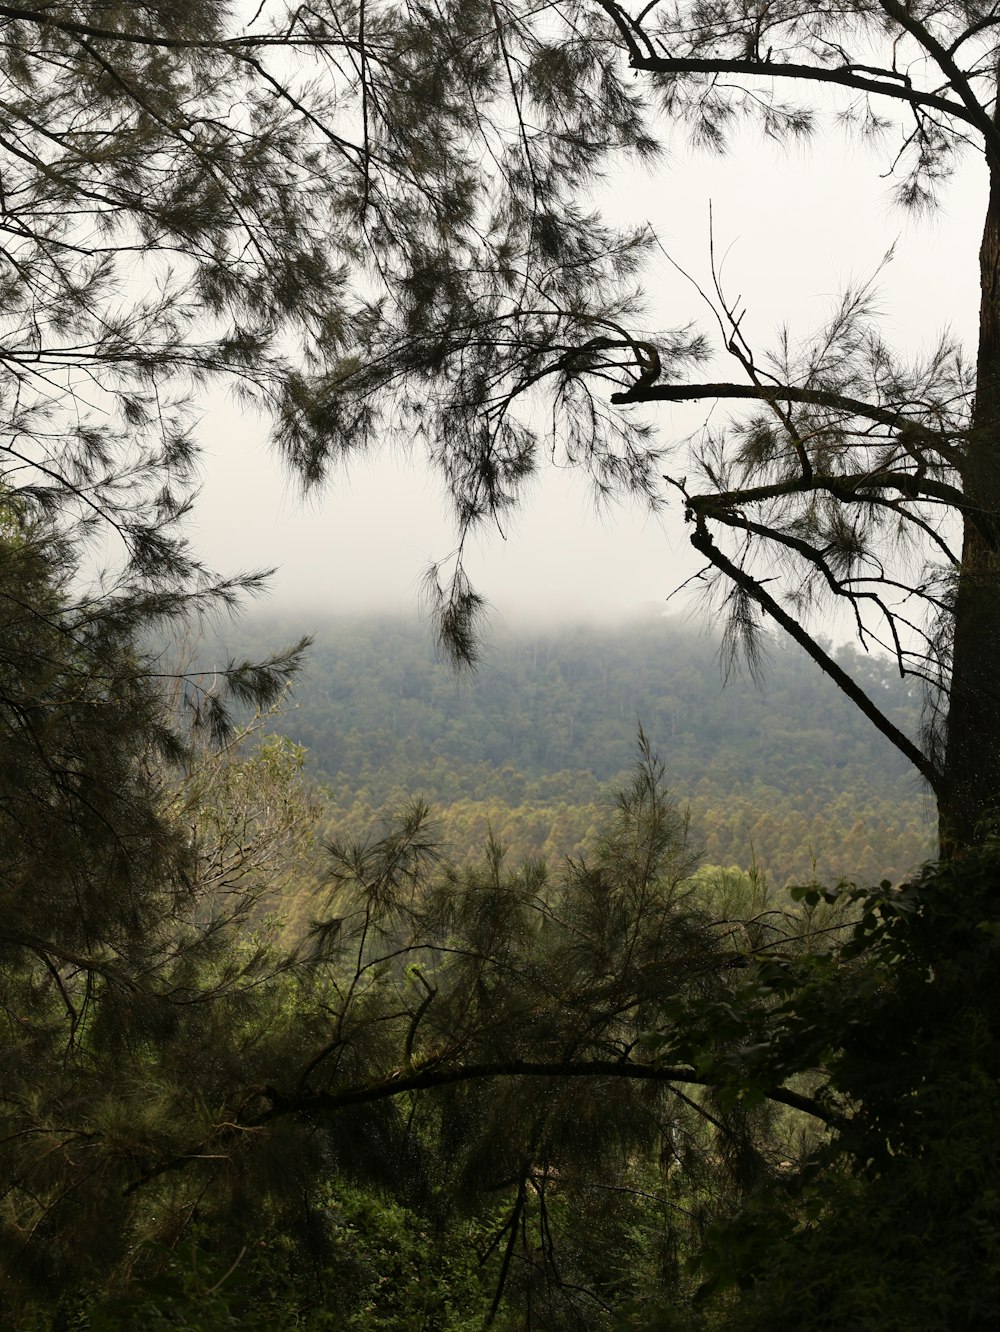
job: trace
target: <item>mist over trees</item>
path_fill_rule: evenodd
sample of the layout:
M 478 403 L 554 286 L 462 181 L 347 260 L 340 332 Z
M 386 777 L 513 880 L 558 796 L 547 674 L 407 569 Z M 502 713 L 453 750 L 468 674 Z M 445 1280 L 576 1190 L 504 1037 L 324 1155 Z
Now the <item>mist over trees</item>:
M 624 491 L 661 506 L 676 492 L 729 619 L 727 647 L 755 667 L 762 616 L 794 637 L 928 781 L 955 846 L 971 840 L 996 788 L 996 744 L 983 689 L 993 669 L 990 533 L 991 213 L 984 247 L 982 335 L 975 371 L 946 339 L 920 364 L 904 365 L 877 332 L 870 288 L 851 291 L 814 342 L 792 336 L 773 353 L 745 343 L 740 314 L 716 279 L 713 337 L 687 326 L 660 332 L 643 325 L 641 262 L 657 239 L 646 229 L 615 233 L 587 206 L 587 191 L 613 163 L 657 161 L 663 133 L 685 126 L 697 142 L 723 147 L 727 127 L 747 115 L 774 138 L 809 136 L 818 119 L 807 98 L 812 82 L 844 89 L 844 120 L 865 135 L 902 134 L 889 159 L 901 205 L 929 205 L 945 185 L 955 153 L 974 150 L 994 170 L 992 18 L 955 9 L 924 18 L 881 0 L 849 17 L 827 10 L 704 11 L 579 2 L 538 15 L 512 7 L 297 9 L 283 26 L 263 10 L 243 29 L 212 9 L 19 10 L 6 15 L 8 207 L 12 230 L 8 301 L 12 486 L 26 501 L 120 533 L 125 571 L 206 596 L 212 581 L 174 528 L 185 511 L 196 450 L 183 398 L 200 385 L 222 380 L 272 419 L 275 443 L 306 485 L 318 482 L 338 460 L 396 438 L 422 440 L 455 502 L 457 548 L 427 576 L 443 639 L 460 658 L 474 654 L 480 598 L 464 571 L 467 535 L 513 510 L 543 457 L 582 466 L 600 492 Z M 881 641 L 928 691 L 929 727 L 922 746 L 897 729 L 810 634 L 809 605 L 823 596 L 847 603 L 863 642 Z M 675 399 L 746 401 L 749 413 L 697 440 L 691 459 L 668 457 L 635 405 Z M 716 349 L 740 367 L 734 383 L 699 376 Z
M 515 858 L 538 855 L 552 864 L 580 852 L 603 821 L 608 795 L 632 768 L 638 722 L 654 737 L 676 800 L 691 811 L 693 840 L 710 864 L 762 869 L 773 885 L 845 878 L 902 880 L 932 852 L 933 807 L 901 756 L 794 645 L 771 648 L 763 689 L 748 679 L 722 679 L 718 640 L 677 618 L 649 616 L 611 626 L 556 630 L 490 629 L 488 654 L 477 672 L 457 679 L 416 619 L 315 619 L 307 669 L 296 685 L 294 706 L 270 725 L 306 749 L 308 767 L 324 788 L 325 827 L 361 836 L 383 810 L 418 794 L 430 804 L 453 855 L 476 857 L 490 829 Z M 901 728 L 916 735 L 920 722 L 920 696 L 885 657 L 862 658 L 847 648 L 834 652 Z M 247 657 L 287 635 L 291 620 L 262 609 L 224 636 Z
M 0 895 L 0 1069 L 0 1293 L 4 1319 L 23 1329 L 136 1327 L 800 1327 L 984 1327 L 1000 1288 L 995 1148 L 997 851 L 991 824 L 1000 773 L 997 592 L 1000 137 L 996 119 L 997 23 L 990 5 L 649 5 L 632 12 L 610 0 L 544 6 L 465 0 L 443 6 L 325 3 L 234 12 L 212 3 L 0 5 Z M 939 808 L 942 859 L 901 888 L 807 886 L 776 899 L 755 873 L 698 876 L 688 830 L 647 735 L 616 802 L 578 855 L 554 865 L 509 859 L 490 833 L 474 862 L 450 861 L 421 802 L 401 807 L 366 836 L 318 838 L 316 803 L 295 744 L 252 736 L 301 666 L 306 644 L 186 668 L 183 651 L 148 648 L 234 610 L 266 584 L 266 569 L 221 576 L 203 565 L 186 532 L 198 482 L 198 395 L 219 384 L 271 422 L 274 444 L 306 488 L 355 454 L 402 440 L 425 447 L 455 506 L 456 546 L 426 579 L 441 642 L 460 663 L 480 655 L 482 601 L 464 566 L 470 535 L 510 516 L 544 460 L 583 468 L 598 493 L 679 505 L 725 624 L 723 654 L 758 672 L 765 624 L 789 634 L 925 781 Z M 812 83 L 836 89 L 847 130 L 888 140 L 900 205 L 930 206 L 959 151 L 980 155 L 992 181 L 982 251 L 981 335 L 974 366 L 949 339 L 907 364 L 879 336 L 870 288 L 849 291 L 816 339 L 751 347 L 740 308 L 714 274 L 711 331 L 647 326 L 643 264 L 658 238 L 606 224 L 589 201 L 596 182 L 628 160 L 655 166 L 679 126 L 712 147 L 745 115 L 778 140 L 813 132 Z M 847 604 L 862 646 L 880 643 L 927 696 L 927 729 L 919 741 L 866 682 L 864 657 L 838 658 L 810 629 L 823 598 Z M 635 409 L 674 399 L 744 404 L 677 454 Z M 309 929 L 291 947 L 260 906 L 322 876 Z M 738 379 L 717 379 L 713 352 L 731 356 Z

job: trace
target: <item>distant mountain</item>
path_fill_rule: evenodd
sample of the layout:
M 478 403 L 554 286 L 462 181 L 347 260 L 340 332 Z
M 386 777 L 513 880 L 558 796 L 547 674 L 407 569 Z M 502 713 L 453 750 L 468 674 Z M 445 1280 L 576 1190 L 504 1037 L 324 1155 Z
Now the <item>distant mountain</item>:
M 357 831 L 385 805 L 419 794 L 439 809 L 444 828 L 462 854 L 473 854 L 487 826 L 501 832 L 513 851 L 559 855 L 578 852 L 607 792 L 632 763 L 640 722 L 668 769 L 678 800 L 691 806 L 695 836 L 712 862 L 747 865 L 753 856 L 778 881 L 811 877 L 899 878 L 932 852 L 931 808 L 904 760 L 825 676 L 795 647 L 774 646 L 762 692 L 741 678 L 723 686 L 717 643 L 677 619 L 653 618 L 617 626 L 490 634 L 479 672 L 459 677 L 435 655 L 427 624 L 387 618 L 329 620 L 302 624 L 260 614 L 225 636 L 229 648 L 253 656 L 306 629 L 316 633 L 309 669 L 278 729 L 308 748 L 315 775 L 330 789 L 331 821 Z M 912 736 L 920 722 L 917 691 L 900 680 L 890 661 L 843 649 L 836 654 L 901 729 Z

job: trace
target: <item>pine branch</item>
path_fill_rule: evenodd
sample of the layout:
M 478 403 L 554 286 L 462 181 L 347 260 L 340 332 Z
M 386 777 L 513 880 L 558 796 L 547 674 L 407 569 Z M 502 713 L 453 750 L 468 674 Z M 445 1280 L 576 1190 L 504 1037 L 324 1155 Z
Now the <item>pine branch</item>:
M 780 78 L 833 84 L 902 101 L 913 107 L 933 110 L 962 121 L 983 132 L 983 109 L 977 102 L 974 108 L 961 101 L 955 101 L 932 92 L 919 90 L 900 80 L 900 75 L 890 70 L 878 70 L 883 78 L 870 78 L 861 73 L 861 66 L 850 64 L 834 68 L 789 62 L 740 58 L 683 56 L 679 57 L 644 56 L 640 58 L 632 56 L 629 64 L 638 71 L 667 75 L 728 73 L 753 77 Z
M 903 5 L 897 0 L 879 0 L 882 10 L 914 38 L 936 62 L 961 100 L 965 109 L 964 119 L 980 131 L 983 137 L 987 155 L 994 169 L 1000 166 L 1000 132 L 993 118 L 975 95 L 967 76 L 958 66 L 952 55 L 913 14 L 909 4 Z
M 921 438 L 955 468 L 960 469 L 962 452 L 948 445 L 939 433 L 916 422 L 913 416 L 901 409 L 871 403 L 829 390 L 785 385 L 770 386 L 747 383 L 721 382 L 696 384 L 635 386 L 625 391 L 611 395 L 611 402 L 616 405 L 655 401 L 681 402 L 707 399 L 761 401 L 769 404 L 791 402 L 828 408 L 896 429 L 918 430 Z
M 299 1114 L 310 1116 L 390 1099 L 406 1093 L 498 1078 L 620 1078 L 655 1082 L 669 1086 L 674 1083 L 717 1088 L 721 1080 L 700 1074 L 690 1065 L 639 1064 L 621 1060 L 550 1061 L 512 1060 L 443 1067 L 436 1063 L 413 1072 L 397 1074 L 365 1086 L 345 1088 L 339 1091 L 311 1091 L 304 1089 L 289 1096 L 270 1086 L 260 1089 L 260 1095 L 270 1103 L 270 1108 L 242 1122 L 219 1125 L 219 1133 L 180 1155 L 162 1161 L 131 1182 L 124 1190 L 126 1197 L 165 1173 L 185 1169 L 191 1162 L 205 1157 L 207 1151 L 223 1137 L 240 1136 L 283 1118 Z M 845 1122 L 840 1114 L 810 1097 L 778 1085 L 763 1092 L 766 1099 L 801 1112 L 829 1126 L 840 1127 Z

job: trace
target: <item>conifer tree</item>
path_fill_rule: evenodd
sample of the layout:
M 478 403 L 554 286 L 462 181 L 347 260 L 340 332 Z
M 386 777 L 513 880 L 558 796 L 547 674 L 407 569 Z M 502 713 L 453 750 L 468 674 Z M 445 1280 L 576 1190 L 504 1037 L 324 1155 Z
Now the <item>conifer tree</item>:
M 750 412 L 717 435 L 706 435 L 695 480 L 667 477 L 681 496 L 693 544 L 725 586 L 732 637 L 754 661 L 762 619 L 774 621 L 803 647 L 914 765 L 937 799 L 942 849 L 953 852 L 985 834 L 996 807 L 1000 777 L 997 723 L 997 430 L 1000 135 L 997 128 L 997 18 L 990 6 L 926 6 L 877 0 L 844 11 L 828 6 L 647 6 L 638 14 L 607 4 L 632 68 L 651 79 L 667 114 L 687 123 L 702 141 L 720 145 L 738 117 L 758 118 L 765 132 L 779 138 L 809 135 L 820 118 L 808 99 L 811 83 L 838 90 L 837 113 L 849 129 L 869 139 L 899 133 L 889 168 L 898 204 L 919 210 L 936 204 L 960 154 L 970 151 L 985 164 L 989 188 L 982 244 L 979 342 L 974 361 L 946 334 L 929 353 L 909 363 L 894 355 L 877 327 L 873 290 L 863 286 L 848 292 L 819 338 L 797 350 L 792 338 L 769 356 L 750 346 L 741 330 L 741 314 L 716 281 L 715 312 L 723 344 L 740 369 L 737 382 L 634 384 L 618 401 L 721 400 L 754 404 Z M 928 723 L 920 745 L 900 732 L 807 629 L 808 607 L 829 597 L 850 609 L 862 642 L 880 643 L 895 656 L 900 672 L 924 683 Z
M 52 1299 L 90 1279 L 138 1238 L 123 1197 L 139 1162 L 155 1158 L 239 1081 L 240 1049 L 269 977 L 279 977 L 282 964 L 275 946 L 245 933 L 254 905 L 271 884 L 276 849 L 309 814 L 294 798 L 294 774 L 285 771 L 267 820 L 255 807 L 253 772 L 228 794 L 227 818 L 243 814 L 238 834 L 224 834 L 205 789 L 204 735 L 226 731 L 225 684 L 241 705 L 273 698 L 298 660 L 295 652 L 258 665 L 237 664 L 215 679 L 216 697 L 209 697 L 206 678 L 192 671 L 180 679 L 202 716 L 170 711 L 161 674 L 146 645 L 161 616 L 162 598 L 123 594 L 103 600 L 79 596 L 81 575 L 71 539 L 43 522 L 20 518 L 21 500 L 7 501 L 0 536 L 0 900 L 0 1010 L 3 1014 L 0 1115 L 0 1261 L 3 1319 L 25 1327 L 34 1291 Z M 213 770 L 235 761 L 224 752 L 211 758 Z
M 185 513 L 196 449 L 183 399 L 216 378 L 271 416 L 276 443 L 305 484 L 318 482 L 340 458 L 390 439 L 424 440 L 454 499 L 459 544 L 428 580 L 444 639 L 459 657 L 474 655 L 480 599 L 463 566 L 466 537 L 476 525 L 503 521 L 541 461 L 553 453 L 586 469 L 600 492 L 627 490 L 658 506 L 676 494 L 731 617 L 731 645 L 755 658 L 762 621 L 789 632 L 914 765 L 938 799 L 946 844 L 969 842 L 998 790 L 993 565 L 994 213 L 984 236 L 982 337 L 974 370 L 948 340 L 916 365 L 896 359 L 875 327 L 869 290 L 852 291 L 814 345 L 768 354 L 745 343 L 739 315 L 720 288 L 714 297 L 722 347 L 740 366 L 737 382 L 694 377 L 711 344 L 689 328 L 656 331 L 643 323 L 641 261 L 655 237 L 608 227 L 587 203 L 589 185 L 631 157 L 654 163 L 665 128 L 685 123 L 699 142 L 720 146 L 740 116 L 758 117 L 767 135 L 806 137 L 818 122 L 810 86 L 841 96 L 840 118 L 869 136 L 901 125 L 892 167 L 902 206 L 925 206 L 940 192 L 956 153 L 970 147 L 996 172 L 994 20 L 988 8 L 915 9 L 880 0 L 853 9 L 646 5 L 634 13 L 614 0 L 571 0 L 543 11 L 479 0 L 436 7 L 330 3 L 237 15 L 216 6 L 4 6 L 0 140 L 4 178 L 4 475 L 28 503 L 116 531 L 122 542 L 119 574 L 152 580 L 161 596 L 208 577 L 170 524 Z M 900 732 L 809 632 L 808 607 L 826 595 L 848 604 L 864 642 L 882 642 L 928 691 L 930 727 L 921 743 Z M 745 402 L 749 415 L 669 467 L 635 404 L 682 399 Z

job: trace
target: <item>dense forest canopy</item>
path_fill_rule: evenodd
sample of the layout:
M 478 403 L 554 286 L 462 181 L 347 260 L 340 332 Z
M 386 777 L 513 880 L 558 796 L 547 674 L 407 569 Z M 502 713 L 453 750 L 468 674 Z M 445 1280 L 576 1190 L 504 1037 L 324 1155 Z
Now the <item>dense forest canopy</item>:
M 362 834 L 383 810 L 417 794 L 432 804 L 453 854 L 476 854 L 489 827 L 514 855 L 537 854 L 556 860 L 579 851 L 600 821 L 607 794 L 632 765 L 637 725 L 641 724 L 665 762 L 675 797 L 691 808 L 694 837 L 711 863 L 758 867 L 775 882 L 903 877 L 931 852 L 929 799 L 902 758 L 796 648 L 773 643 L 763 685 L 738 677 L 723 681 L 716 640 L 676 617 L 652 616 L 610 626 L 556 631 L 497 629 L 489 634 L 488 653 L 477 672 L 459 678 L 435 652 L 424 623 L 399 619 L 327 619 L 304 616 L 315 636 L 292 706 L 271 725 L 307 750 L 308 766 L 325 788 L 329 827 Z M 849 646 L 834 653 L 904 731 L 916 734 L 921 700 L 887 657 L 861 659 Z M 290 619 L 262 611 L 226 633 L 228 641 L 249 657 L 294 628 Z

